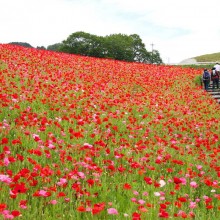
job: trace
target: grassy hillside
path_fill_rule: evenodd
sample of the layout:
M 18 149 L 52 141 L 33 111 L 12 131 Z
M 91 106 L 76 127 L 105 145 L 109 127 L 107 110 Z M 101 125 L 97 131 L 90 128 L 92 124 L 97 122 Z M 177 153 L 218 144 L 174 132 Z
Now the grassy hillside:
M 195 57 L 194 57 L 197 61 L 198 62 L 214 62 L 219 61 L 220 63 L 220 51 L 219 53 L 207 54 Z
M 185 65 L 187 64 L 181 65 L 177 65 L 183 68 L 188 68 L 201 69 L 201 71 L 206 68 L 210 70 L 213 66 L 215 64 L 211 63 L 207 63 L 205 64 L 198 64 L 200 65 L 196 64 L 191 64 Z

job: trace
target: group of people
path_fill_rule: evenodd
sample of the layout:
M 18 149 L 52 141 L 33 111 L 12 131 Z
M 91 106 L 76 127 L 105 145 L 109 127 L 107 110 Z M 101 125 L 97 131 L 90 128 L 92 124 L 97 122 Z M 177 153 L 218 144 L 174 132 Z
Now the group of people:
M 220 64 L 218 63 L 216 63 L 213 68 L 212 68 L 210 72 L 209 73 L 208 69 L 204 69 L 204 70 L 203 74 L 202 79 L 204 86 L 205 90 L 208 90 L 208 88 L 210 84 L 211 80 L 212 82 L 212 87 L 213 91 L 216 85 L 217 89 L 219 88 L 219 84 L 220 72 Z

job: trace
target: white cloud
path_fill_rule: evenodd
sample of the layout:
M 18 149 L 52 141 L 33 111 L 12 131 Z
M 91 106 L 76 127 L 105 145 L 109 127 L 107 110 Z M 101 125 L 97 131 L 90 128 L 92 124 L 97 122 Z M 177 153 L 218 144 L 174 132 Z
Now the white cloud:
M 219 15 L 215 10 L 220 7 L 219 0 L 200 1 L 186 0 L 165 0 L 167 1 L 155 0 L 154 1 L 146 0 L 65 0 L 1 0 L 0 27 L 1 27 L 0 42 L 5 43 L 16 41 L 27 42 L 34 46 L 46 46 L 60 42 L 76 31 L 82 31 L 103 36 L 116 33 L 133 34 L 138 34 L 145 44 L 147 49 L 151 50 L 151 42 L 155 43 L 154 48 L 159 51 L 164 62 L 179 62 L 184 59 L 203 54 L 210 53 L 219 52 L 220 50 L 218 41 L 220 36 Z

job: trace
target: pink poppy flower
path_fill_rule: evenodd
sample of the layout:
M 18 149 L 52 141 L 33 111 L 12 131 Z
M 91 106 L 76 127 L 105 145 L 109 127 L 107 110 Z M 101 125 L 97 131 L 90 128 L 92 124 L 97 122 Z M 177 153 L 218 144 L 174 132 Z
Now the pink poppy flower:
M 0 181 L 6 183 L 6 184 L 10 184 L 12 181 L 10 177 L 8 175 L 0 174 Z
M 196 166 L 198 170 L 201 170 L 202 169 L 202 165 L 198 165 Z
M 107 208 L 108 214 L 113 215 L 117 215 L 118 213 L 118 211 L 114 208 L 109 208 L 108 210 Z
M 189 208 L 193 209 L 197 207 L 196 202 L 190 202 Z
M 191 181 L 193 182 L 190 182 L 190 186 L 193 188 L 197 188 L 198 186 L 198 185 L 195 181 Z
M 57 200 L 51 200 L 49 203 L 54 205 L 57 204 Z
M 145 204 L 145 201 L 141 199 L 137 201 L 139 202 L 138 203 L 142 205 Z

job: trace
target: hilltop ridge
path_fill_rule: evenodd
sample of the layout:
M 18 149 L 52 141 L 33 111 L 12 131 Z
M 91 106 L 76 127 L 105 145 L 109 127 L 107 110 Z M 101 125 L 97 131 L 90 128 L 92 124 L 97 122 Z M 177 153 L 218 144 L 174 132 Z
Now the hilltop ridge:
M 219 62 L 220 60 L 220 52 L 216 53 L 201 55 L 193 58 L 196 59 L 197 62 Z
M 210 63 L 210 64 L 218 62 L 220 62 L 220 52 L 217 53 L 207 54 L 194 57 L 186 59 L 180 62 L 179 64 L 183 65 L 186 64 L 184 65 L 193 64 L 206 64 Z

